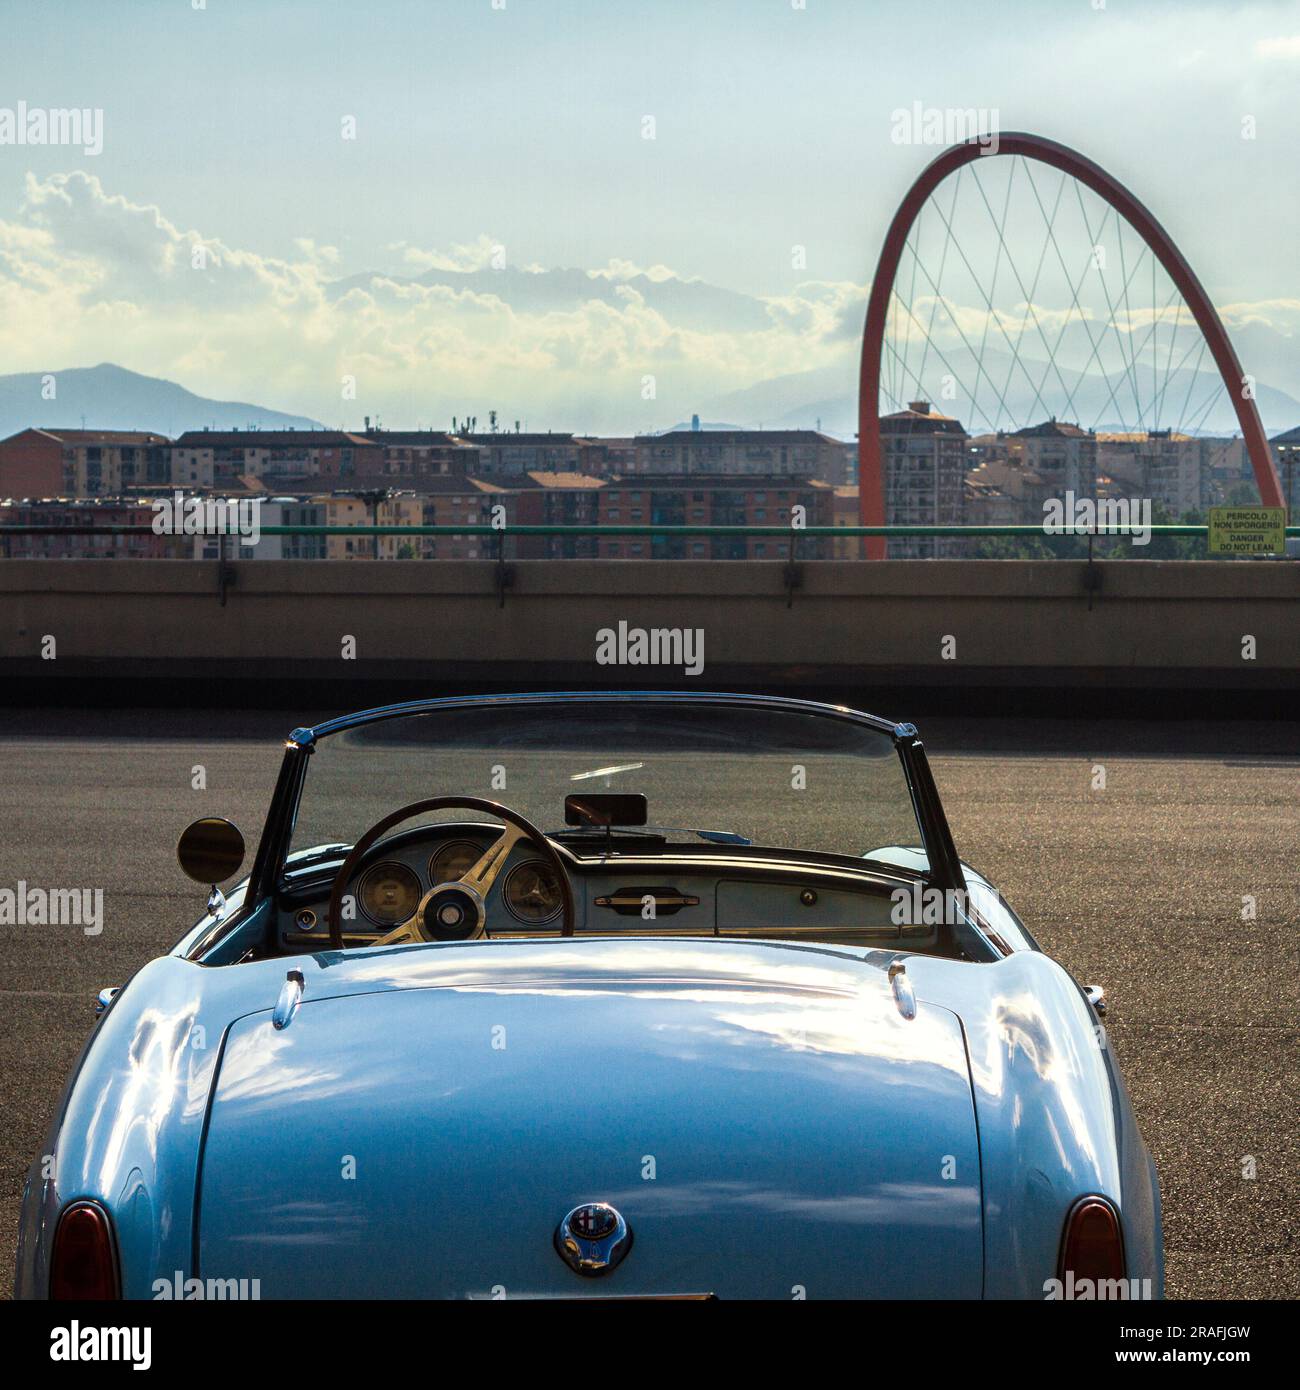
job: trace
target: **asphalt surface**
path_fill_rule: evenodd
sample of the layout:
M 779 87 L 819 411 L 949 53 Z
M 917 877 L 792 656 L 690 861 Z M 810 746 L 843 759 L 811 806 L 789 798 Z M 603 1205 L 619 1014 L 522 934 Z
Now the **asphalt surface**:
M 1300 1004 L 1300 725 L 930 720 L 923 727 L 958 848 L 1004 892 L 1043 945 L 1081 980 L 1105 985 L 1111 1005 L 1107 1028 L 1161 1176 L 1170 1298 L 1300 1298 L 1300 1108 L 1297 1083 Z M 177 831 L 197 814 L 228 814 L 254 838 L 268 801 L 286 730 L 325 711 L 273 714 L 5 711 L 0 720 L 0 885 L 103 886 L 105 930 L 0 926 L 0 1292 L 10 1292 L 21 1184 L 92 1022 L 93 996 L 166 949 L 201 913 L 203 893 L 181 875 L 172 854 Z M 1255 899 L 1256 917 L 1242 920 L 1246 895 Z M 205 770 L 206 790 L 193 788 L 197 765 Z

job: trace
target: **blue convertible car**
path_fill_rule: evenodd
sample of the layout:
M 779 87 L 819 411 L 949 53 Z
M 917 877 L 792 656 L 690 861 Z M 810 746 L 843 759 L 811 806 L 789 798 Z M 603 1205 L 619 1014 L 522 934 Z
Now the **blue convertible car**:
M 16 1286 L 22 1298 L 1089 1298 L 1162 1295 L 1158 1183 L 1101 1024 L 1102 998 L 1047 957 L 991 885 L 958 857 L 916 729 L 837 706 L 738 695 L 641 693 L 505 696 L 431 700 L 367 711 L 292 732 L 249 876 L 223 895 L 244 859 L 240 832 L 218 817 L 198 821 L 180 837 L 181 866 L 212 889 L 206 913 L 176 947 L 100 998 L 100 1016 L 25 1189 Z

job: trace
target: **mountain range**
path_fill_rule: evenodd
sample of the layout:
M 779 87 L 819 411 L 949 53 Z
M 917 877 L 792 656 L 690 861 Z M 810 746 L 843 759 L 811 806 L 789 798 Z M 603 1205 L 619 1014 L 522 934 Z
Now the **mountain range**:
M 1079 382 L 1078 371 L 1061 370 L 1067 386 L 1074 389 L 1073 406 L 1067 410 L 1060 401 L 1060 391 L 1044 389 L 1038 399 L 1022 372 L 1011 372 L 1012 357 L 986 349 L 983 359 L 987 376 L 981 380 L 975 402 L 959 385 L 953 398 L 945 398 L 939 385 L 943 364 L 925 374 L 935 391 L 901 391 L 897 408 L 920 395 L 941 413 L 959 418 L 972 434 L 985 432 L 998 419 L 996 390 L 1011 378 L 1011 389 L 1003 391 L 1006 418 L 1019 425 L 1038 423 L 1051 415 L 1106 432 L 1138 428 L 1136 412 L 1124 373 L 1089 373 Z M 848 439 L 857 431 L 858 394 L 856 358 L 841 365 L 774 377 L 742 390 L 716 396 L 699 404 L 701 418 L 738 422 L 739 427 L 779 429 L 814 428 Z M 1161 429 L 1176 425 L 1186 432 L 1207 435 L 1230 435 L 1240 432 L 1235 412 L 1216 372 L 1171 371 L 1163 387 L 1164 404 L 1156 422 Z M 1267 432 L 1275 435 L 1300 423 L 1300 399 L 1261 382 L 1256 385 L 1257 404 Z M 1022 359 L 1035 382 L 1043 376 L 1054 385 L 1049 364 Z M 1208 405 L 1212 394 L 1218 398 L 1204 416 L 1196 404 Z
M 140 374 L 108 362 L 92 367 L 42 373 L 0 375 L 0 440 L 28 426 L 152 431 L 174 437 L 190 429 L 321 429 L 316 419 L 244 402 L 220 401 L 202 397 L 170 381 Z M 780 375 L 699 403 L 703 429 L 815 429 L 849 440 L 857 430 L 857 354 L 836 366 Z M 1076 391 L 1073 410 L 1060 409 L 1056 395 L 1043 394 L 1061 416 L 1104 431 L 1134 428 L 1131 400 L 1125 402 L 1123 373 L 1086 375 Z M 1176 424 L 1184 400 L 1207 402 L 1219 385 L 1217 374 L 1184 369 L 1169 373 L 1160 425 Z M 960 387 L 950 400 L 937 390 L 928 397 L 936 410 L 960 419 L 973 434 L 990 427 L 979 406 L 992 411 L 993 387 L 985 378 L 976 403 Z M 1273 435 L 1300 423 L 1300 400 L 1261 382 L 1256 388 L 1259 408 L 1267 431 Z M 1018 371 L 1004 397 L 1008 414 L 1018 423 L 1036 423 L 1051 413 Z M 1239 428 L 1227 394 L 1218 390 L 1218 401 L 1193 432 L 1204 434 L 1235 434 Z M 984 360 L 988 376 L 1000 386 L 1010 373 L 1011 357 L 986 350 Z M 1050 370 L 1045 364 L 1025 362 L 1034 378 Z M 53 379 L 55 398 L 46 400 L 42 391 L 48 377 Z M 555 420 L 546 427 L 574 428 L 574 422 Z M 1078 372 L 1063 371 L 1067 384 L 1074 386 Z M 681 423 L 662 428 L 689 428 Z
M 275 428 L 320 429 L 320 424 L 313 419 L 243 402 L 219 401 L 201 397 L 173 382 L 137 373 L 111 363 L 102 363 L 96 366 L 38 373 L 0 375 L 0 440 L 30 426 L 53 428 L 92 428 L 157 432 L 173 438 L 189 429 Z M 55 394 L 49 399 L 49 382 Z

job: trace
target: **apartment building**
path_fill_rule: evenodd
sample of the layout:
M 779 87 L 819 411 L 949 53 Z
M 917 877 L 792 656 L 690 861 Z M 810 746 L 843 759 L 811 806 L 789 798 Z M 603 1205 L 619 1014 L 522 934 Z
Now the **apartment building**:
M 230 503 L 256 504 L 259 533 L 256 545 L 243 545 L 238 537 L 197 536 L 193 538 L 193 558 L 208 560 L 226 559 L 238 560 L 321 559 L 327 557 L 326 537 L 266 535 L 265 527 L 325 525 L 327 520 L 326 508 L 319 503 L 291 496 L 272 496 L 250 492 L 226 497 Z
M 440 476 L 421 480 L 416 488 L 422 507 L 423 524 L 441 526 L 492 526 L 499 516 L 508 527 L 515 518 L 515 494 L 512 490 L 483 479 L 463 476 Z M 479 559 L 496 557 L 494 538 L 488 534 L 454 534 L 425 538 L 418 553 L 423 559 Z
M 0 441 L 0 498 L 50 498 L 59 496 L 63 491 L 63 442 L 56 433 L 45 429 L 27 428 Z
M 514 496 L 514 514 L 519 524 L 591 526 L 599 522 L 599 499 L 607 480 L 577 472 L 553 472 L 534 471 L 510 480 L 509 487 Z M 595 538 L 576 536 L 520 536 L 513 543 L 512 554 L 521 558 L 591 558 L 597 554 Z
M 457 475 L 482 472 L 485 451 L 482 446 L 461 438 L 437 431 L 395 431 L 370 428 L 368 420 L 362 438 L 383 450 L 381 472 L 387 476 L 404 480 L 414 480 L 430 476 Z
M 838 528 L 854 527 L 860 524 L 860 499 L 857 484 L 832 487 L 832 506 L 831 524 Z M 839 560 L 855 560 L 863 558 L 865 553 L 862 537 L 835 537 L 830 544 L 830 557 Z
M 1126 434 L 1106 433 L 1098 436 L 1098 468 L 1129 496 L 1148 498 L 1175 516 L 1202 512 L 1208 507 L 1222 502 L 1245 481 L 1254 485 L 1247 452 L 1241 439 L 1197 438 L 1165 430 Z
M 185 558 L 190 552 L 192 537 L 155 535 L 150 528 L 149 534 L 129 535 L 95 534 L 6 535 L 0 541 L 0 554 L 5 558 L 44 559 L 151 559 Z M 0 503 L 0 525 L 54 526 L 59 528 L 133 526 L 152 527 L 155 513 L 147 501 L 136 498 L 108 498 L 92 500 L 72 501 L 65 499 Z
M 1076 498 L 1096 498 L 1098 463 L 1098 436 L 1076 424 L 1053 419 L 999 436 L 1008 457 L 1042 479 L 1050 497 L 1063 498 L 1068 491 Z
M 28 428 L 0 442 L 0 497 L 44 498 L 61 496 L 81 498 L 114 497 L 133 487 L 166 486 L 170 479 L 169 440 L 164 436 L 147 432 L 99 430 Z
M 748 431 L 744 430 L 679 430 L 660 435 L 637 436 L 634 466 L 627 471 L 640 475 L 689 474 L 695 476 L 789 476 L 813 478 L 835 485 L 849 482 L 845 442 L 813 430 Z
M 968 436 L 960 421 L 935 412 L 928 401 L 911 401 L 907 409 L 881 417 L 880 425 L 886 521 L 889 525 L 937 526 L 962 525 L 965 519 L 965 483 Z M 924 558 L 949 557 L 961 553 L 962 541 L 927 537 L 889 540 L 889 558 Z
M 963 524 L 974 526 L 1001 526 L 1023 524 L 1041 524 L 1044 517 L 1040 508 L 1035 514 L 1028 511 L 1023 495 L 1017 496 L 988 478 L 986 463 L 966 476 L 964 505 L 965 513 Z
M 590 476 L 620 476 L 634 472 L 637 450 L 637 440 L 633 437 L 603 437 L 599 438 L 585 438 L 581 441 L 584 446 L 579 462 L 579 471 Z
M 535 472 L 584 474 L 596 471 L 597 458 L 591 451 L 591 442 L 568 433 L 509 433 L 464 433 L 457 437 L 482 451 L 475 468 L 482 476 L 496 480 L 508 480 Z
M 175 487 L 224 489 L 240 486 L 242 478 L 315 479 L 349 480 L 357 475 L 383 473 L 384 449 L 363 436 L 341 431 L 280 430 L 212 431 L 204 429 L 184 433 L 170 445 L 170 481 Z
M 1271 453 L 1280 478 L 1284 502 L 1289 507 L 1289 524 L 1298 524 L 1295 519 L 1300 513 L 1300 425 L 1290 430 L 1275 436 L 1269 441 Z
M 599 525 L 714 526 L 777 526 L 790 529 L 790 535 L 737 537 L 721 536 L 600 537 L 596 554 L 601 558 L 659 558 L 772 559 L 790 557 L 796 514 L 805 526 L 832 525 L 835 489 L 819 481 L 786 475 L 717 477 L 670 475 L 641 475 L 609 481 L 599 492 L 597 514 Z M 798 555 L 814 559 L 830 551 L 820 539 L 806 538 L 798 544 Z

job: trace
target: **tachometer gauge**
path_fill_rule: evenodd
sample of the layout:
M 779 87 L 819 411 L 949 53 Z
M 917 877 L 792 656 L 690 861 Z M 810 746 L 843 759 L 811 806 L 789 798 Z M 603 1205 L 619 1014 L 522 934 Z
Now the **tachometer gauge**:
M 520 921 L 530 925 L 539 925 L 552 920 L 560 914 L 563 904 L 561 889 L 553 868 L 543 860 L 534 859 L 518 864 L 506 877 L 503 889 L 504 900 L 510 913 Z
M 485 851 L 485 846 L 466 840 L 453 840 L 445 843 L 436 850 L 429 860 L 428 870 L 431 884 L 437 885 L 458 880 L 475 864 Z
M 387 861 L 373 866 L 363 874 L 358 886 L 358 901 L 364 915 L 376 925 L 391 926 L 406 921 L 417 911 L 422 894 L 420 881 L 414 870 L 400 863 Z

